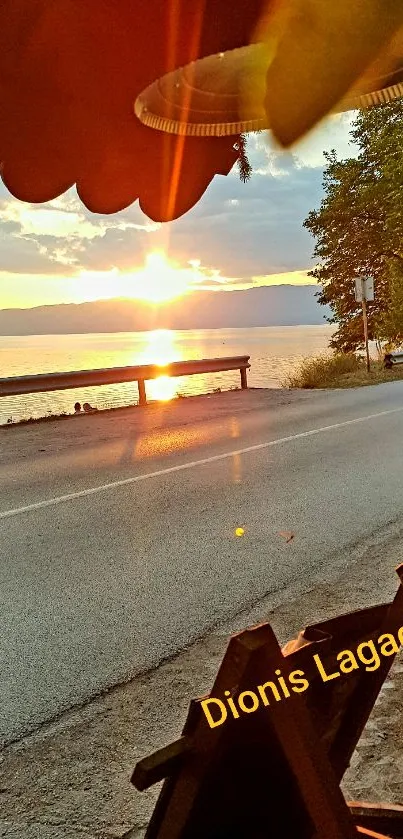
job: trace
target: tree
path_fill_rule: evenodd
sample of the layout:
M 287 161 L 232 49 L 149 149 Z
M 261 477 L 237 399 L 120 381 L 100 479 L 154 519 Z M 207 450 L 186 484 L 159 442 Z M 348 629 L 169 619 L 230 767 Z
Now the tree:
M 245 134 L 240 134 L 235 144 L 235 149 L 239 151 L 239 156 L 237 161 L 239 176 L 241 180 L 245 183 L 251 178 L 252 171 L 252 167 L 249 161 L 246 149 L 247 145 L 247 139 Z
M 390 301 L 388 306 L 380 319 L 379 328 L 388 350 L 398 346 L 403 343 L 403 290 L 402 273 L 399 267 L 396 263 L 392 263 L 389 272 L 389 289 Z
M 350 134 L 359 151 L 358 157 L 339 161 L 334 150 L 325 154 L 327 163 L 323 183 L 325 194 L 319 209 L 311 211 L 304 223 L 315 239 L 314 255 L 318 260 L 317 268 L 308 273 L 323 286 L 317 294 L 320 303 L 330 305 L 333 316 L 327 320 L 339 326 L 330 346 L 339 351 L 351 351 L 363 347 L 363 334 L 361 306 L 354 301 L 354 278 L 359 275 L 373 275 L 375 282 L 375 301 L 368 304 L 369 339 L 394 345 L 403 342 L 403 100 L 398 100 L 370 110 L 358 112 Z

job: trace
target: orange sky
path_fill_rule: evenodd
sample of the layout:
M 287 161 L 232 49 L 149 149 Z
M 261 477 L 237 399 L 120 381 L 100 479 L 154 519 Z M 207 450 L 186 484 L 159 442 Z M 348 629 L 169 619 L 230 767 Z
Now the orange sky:
M 208 276 L 203 276 L 202 272 L 193 271 L 189 268 L 173 269 L 170 277 L 167 272 L 149 276 L 141 292 L 139 285 L 147 272 L 140 270 L 131 274 L 120 274 L 116 271 L 92 273 L 84 271 L 78 276 L 72 278 L 15 276 L 0 272 L 0 285 L 1 291 L 0 308 L 24 308 L 55 303 L 81 302 L 118 297 L 131 297 L 139 299 L 148 299 L 154 302 L 173 298 L 193 289 L 228 290 L 248 288 L 254 285 L 274 285 L 285 284 L 298 285 L 313 284 L 313 280 L 307 276 L 307 272 L 299 271 L 254 278 L 252 282 L 231 283 L 231 279 L 221 277 L 213 284 Z M 164 280 L 164 289 L 160 286 Z
M 304 217 L 319 203 L 322 195 L 323 149 L 336 148 L 340 156 L 352 155 L 349 139 L 350 120 L 345 116 L 327 121 L 291 153 L 275 149 L 266 135 L 249 135 L 248 154 L 253 167 L 252 179 L 244 185 L 235 170 L 226 177 L 217 176 L 196 207 L 180 219 L 165 225 L 153 222 L 144 215 L 136 204 L 112 216 L 93 215 L 84 208 L 73 189 L 59 198 L 44 205 L 31 205 L 15 200 L 0 183 L 0 308 L 27 307 L 58 303 L 78 302 L 117 297 L 136 297 L 156 302 L 173 298 L 194 289 L 233 290 L 257 285 L 308 284 L 314 282 L 306 275 L 312 266 L 313 241 L 303 226 Z

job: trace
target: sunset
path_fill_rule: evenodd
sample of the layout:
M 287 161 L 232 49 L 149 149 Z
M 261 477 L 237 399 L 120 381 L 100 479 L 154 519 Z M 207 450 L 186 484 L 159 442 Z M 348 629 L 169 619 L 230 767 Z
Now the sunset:
M 403 457 L 403 0 L 0 0 L 0 837 L 28 839 L 403 839 Z
M 80 202 L 74 189 L 46 205 L 25 204 L 14 198 L 0 184 L 0 240 L 2 244 L 2 258 L 0 264 L 1 308 L 27 307 L 121 297 L 163 302 L 199 288 L 207 290 L 234 290 L 258 285 L 309 284 L 308 270 L 313 266 L 311 240 L 301 223 L 312 202 L 312 196 L 319 197 L 324 162 L 323 149 L 337 147 L 342 154 L 351 148 L 349 133 L 350 120 L 344 116 L 333 118 L 298 145 L 293 153 L 280 153 L 261 135 L 251 135 L 247 146 L 255 175 L 244 185 L 233 170 L 228 176 L 215 178 L 199 205 L 182 218 L 164 225 L 150 221 L 136 204 L 112 216 L 91 214 Z
M 163 329 L 159 330 L 150 331 L 147 335 L 146 343 L 143 350 L 133 359 L 133 363 L 148 364 L 156 364 L 161 367 L 161 375 L 155 379 L 150 381 L 147 386 L 149 397 L 152 399 L 165 402 L 171 400 L 177 393 L 179 388 L 184 386 L 186 379 L 183 379 L 180 386 L 177 379 L 171 378 L 163 373 L 163 368 L 172 361 L 178 361 L 182 360 L 182 355 L 180 346 L 173 331 Z
M 196 271 L 193 270 L 194 278 L 190 269 L 180 269 L 169 261 L 166 255 L 162 252 L 152 252 L 146 256 L 144 268 L 139 270 L 132 275 L 118 280 L 117 285 L 120 293 L 116 296 L 125 296 L 148 301 L 157 304 L 183 295 L 189 288 L 192 281 L 197 281 Z
M 0 235 L 2 239 L 0 331 L 4 334 L 32 336 L 29 354 L 4 351 L 4 363 L 18 375 L 31 372 L 34 363 L 43 371 L 73 367 L 79 369 L 154 363 L 161 365 L 210 355 L 243 354 L 251 345 L 258 357 L 272 339 L 272 361 L 252 367 L 250 384 L 259 386 L 266 380 L 274 385 L 303 352 L 327 347 L 331 331 L 315 298 L 315 286 L 308 272 L 313 267 L 311 238 L 302 226 L 303 218 L 320 195 L 325 146 L 336 145 L 342 153 L 351 147 L 349 134 L 350 116 L 332 117 L 291 152 L 279 152 L 267 136 L 249 135 L 248 152 L 254 176 L 243 184 L 234 169 L 227 177 L 216 177 L 197 206 L 182 218 L 165 224 L 152 221 L 135 204 L 111 216 L 92 214 L 81 203 L 74 188 L 51 202 L 37 205 L 21 202 L 0 185 Z M 236 373 L 209 374 L 171 379 L 161 371 L 161 377 L 146 384 L 149 400 L 168 401 L 174 397 L 237 386 Z M 247 327 L 271 329 L 281 325 L 306 325 L 308 331 L 300 334 L 286 364 L 281 358 L 283 338 L 273 332 L 248 338 Z M 91 391 L 90 402 L 100 407 L 131 403 L 133 393 L 123 386 Z M 29 396 L 20 411 L 30 410 L 32 417 L 53 409 L 52 395 Z M 58 395 L 58 409 L 68 411 L 81 394 L 67 391 Z M 3 418 L 16 413 L 17 399 L 10 404 L 2 402 Z M 239 329 L 236 335 L 225 330 Z

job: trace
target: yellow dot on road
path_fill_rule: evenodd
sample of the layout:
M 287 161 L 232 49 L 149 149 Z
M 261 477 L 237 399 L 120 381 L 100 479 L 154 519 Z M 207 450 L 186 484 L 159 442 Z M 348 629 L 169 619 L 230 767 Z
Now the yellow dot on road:
M 238 527 L 237 529 L 236 527 L 235 534 L 238 538 L 239 537 L 243 536 L 245 532 L 243 528 L 242 527 Z

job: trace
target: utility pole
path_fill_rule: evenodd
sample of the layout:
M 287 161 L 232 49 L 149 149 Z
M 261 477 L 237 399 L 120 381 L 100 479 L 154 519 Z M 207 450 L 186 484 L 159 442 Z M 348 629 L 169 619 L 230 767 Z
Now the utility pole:
M 363 322 L 364 326 L 364 335 L 366 354 L 366 362 L 367 372 L 370 373 L 370 361 L 368 341 L 368 328 L 367 313 L 366 300 L 364 295 L 362 301 Z
M 362 307 L 364 331 L 364 336 L 366 355 L 366 364 L 367 372 L 370 373 L 370 361 L 368 339 L 367 301 L 374 301 L 374 287 L 373 278 L 360 276 L 355 279 L 355 298 L 357 302 L 361 302 Z

